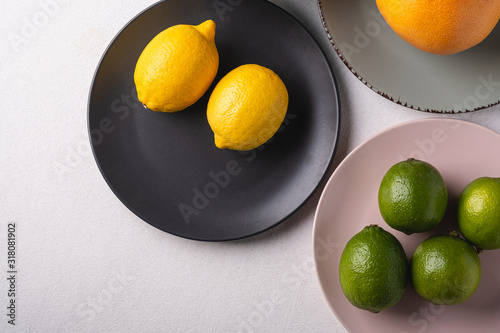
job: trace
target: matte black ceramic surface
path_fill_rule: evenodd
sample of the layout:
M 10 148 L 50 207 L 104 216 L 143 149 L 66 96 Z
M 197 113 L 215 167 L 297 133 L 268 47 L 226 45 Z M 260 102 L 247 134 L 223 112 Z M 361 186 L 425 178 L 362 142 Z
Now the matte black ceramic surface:
M 315 190 L 325 174 L 332 159 L 337 141 L 339 121 L 339 104 L 336 85 L 331 69 L 322 51 L 308 31 L 295 19 L 282 9 L 264 0 L 241 1 L 170 0 L 160 2 L 141 13 L 123 28 L 106 51 L 96 72 L 89 99 L 88 124 L 94 156 L 105 179 L 118 198 L 133 212 L 148 223 L 166 232 L 186 238 L 211 241 L 231 240 L 250 236 L 268 229 L 283 221 L 301 206 Z M 176 113 L 160 113 L 147 110 L 138 102 L 133 80 L 135 65 L 142 50 L 154 36 L 168 27 L 178 24 L 198 24 L 208 19 L 216 21 L 216 43 L 220 56 L 220 65 L 216 79 L 205 95 L 195 105 Z M 227 72 L 245 63 L 255 63 L 271 68 L 281 77 L 288 89 L 290 98 L 289 107 L 285 120 L 277 134 L 266 144 L 252 151 L 242 152 L 216 149 L 206 115 L 206 106 L 213 87 Z

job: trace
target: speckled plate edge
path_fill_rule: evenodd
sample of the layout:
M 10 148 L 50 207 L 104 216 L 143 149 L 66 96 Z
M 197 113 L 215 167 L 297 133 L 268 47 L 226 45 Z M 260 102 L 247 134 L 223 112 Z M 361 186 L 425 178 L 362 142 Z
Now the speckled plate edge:
M 406 107 L 415 110 L 425 112 L 435 113 L 450 114 L 456 114 L 476 111 L 481 110 L 500 104 L 500 100 L 495 103 L 490 104 L 483 106 L 478 107 L 470 110 L 467 109 L 463 111 L 451 110 L 423 109 L 417 106 L 411 105 L 405 102 L 403 102 L 377 89 L 359 74 L 356 70 L 347 60 L 343 55 L 340 50 L 337 46 L 327 26 L 324 16 L 322 6 L 322 0 L 317 0 L 318 7 L 319 13 L 324 30 L 329 40 L 335 51 L 343 63 L 360 81 L 373 91 L 379 95 L 395 103 Z

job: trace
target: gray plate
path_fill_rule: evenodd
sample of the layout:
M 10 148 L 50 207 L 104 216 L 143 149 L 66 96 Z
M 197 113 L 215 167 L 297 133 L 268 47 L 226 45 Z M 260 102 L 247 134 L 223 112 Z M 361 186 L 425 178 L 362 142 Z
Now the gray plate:
M 356 77 L 377 93 L 397 103 L 417 110 L 433 112 L 452 113 L 474 111 L 500 103 L 500 25 L 480 44 L 466 51 L 450 56 L 433 55 L 415 48 L 398 37 L 386 23 L 377 8 L 375 0 L 319 0 L 318 3 L 324 26 L 330 40 L 339 56 Z

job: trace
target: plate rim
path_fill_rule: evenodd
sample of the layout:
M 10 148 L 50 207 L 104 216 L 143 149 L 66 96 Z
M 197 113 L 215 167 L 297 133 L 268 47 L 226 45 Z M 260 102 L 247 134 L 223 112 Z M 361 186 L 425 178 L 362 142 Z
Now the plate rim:
M 346 330 L 348 326 L 335 310 L 326 293 L 325 288 L 320 278 L 318 263 L 315 249 L 318 245 L 316 240 L 318 224 L 318 214 L 320 205 L 324 204 L 326 192 L 330 187 L 333 180 L 340 171 L 343 165 L 347 163 L 355 154 L 374 139 L 391 131 L 398 128 L 419 123 L 432 122 L 457 122 L 464 123 L 468 126 L 479 128 L 484 131 L 490 132 L 500 137 L 500 133 L 497 132 L 491 129 L 479 124 L 461 119 L 446 117 L 428 117 L 426 118 L 416 119 L 402 122 L 391 126 L 380 131 L 371 136 L 353 149 L 341 162 L 336 168 L 335 170 L 328 180 L 319 198 L 313 221 L 312 240 L 312 253 L 314 260 L 314 269 L 316 277 L 316 280 L 320 286 L 323 297 L 332 312 Z
M 448 110 L 430 109 L 428 108 L 424 109 L 420 107 L 408 104 L 407 102 L 402 102 L 398 99 L 378 89 L 359 74 L 352 64 L 348 62 L 336 44 L 330 31 L 327 25 L 322 7 L 322 0 L 317 0 L 318 9 L 322 25 L 327 37 L 335 52 L 342 62 L 354 76 L 372 91 L 388 100 L 397 104 L 413 110 L 430 113 L 451 115 L 463 113 L 468 113 L 486 109 L 500 104 L 500 100 L 494 103 L 472 109 L 458 110 Z
M 126 202 L 111 184 L 103 169 L 96 155 L 96 151 L 92 141 L 91 130 L 91 108 L 92 94 L 96 79 L 102 64 L 109 51 L 116 41 L 129 26 L 145 13 L 155 7 L 169 0 L 160 0 L 143 9 L 124 24 L 116 33 L 110 41 L 100 57 L 93 74 L 88 92 L 87 105 L 87 133 L 90 146 L 92 151 L 92 155 L 102 177 L 105 181 L 108 187 L 124 206 L 137 217 L 151 226 L 165 233 L 178 237 L 195 241 L 206 242 L 226 242 L 235 241 L 252 237 L 265 232 L 279 225 L 288 219 L 304 206 L 318 190 L 327 177 L 330 168 L 336 155 L 339 141 L 341 125 L 341 102 L 338 83 L 333 67 L 328 58 L 324 49 L 322 48 L 317 39 L 303 23 L 288 11 L 272 2 L 264 0 L 261 1 L 270 5 L 283 13 L 293 20 L 309 37 L 319 51 L 325 62 L 333 88 L 335 103 L 331 105 L 331 111 L 337 114 L 334 117 L 336 122 L 335 127 L 335 136 L 331 148 L 331 153 L 325 167 L 319 180 L 312 190 L 299 205 L 293 209 L 285 216 L 267 227 L 251 233 L 236 237 L 223 238 L 213 239 L 213 237 L 207 238 L 195 237 L 183 235 L 172 231 L 165 230 L 147 220 L 143 215 Z

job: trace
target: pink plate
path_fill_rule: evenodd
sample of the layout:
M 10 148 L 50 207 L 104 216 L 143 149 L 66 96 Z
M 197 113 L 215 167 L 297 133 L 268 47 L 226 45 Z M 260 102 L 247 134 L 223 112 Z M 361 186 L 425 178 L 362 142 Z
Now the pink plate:
M 331 308 L 347 330 L 353 333 L 389 333 L 499 332 L 500 322 L 500 250 L 484 252 L 480 254 L 482 265 L 482 278 L 476 293 L 464 303 L 453 306 L 434 305 L 419 297 L 409 283 L 403 298 L 397 305 L 378 314 L 374 314 L 357 308 L 350 304 L 343 294 L 339 282 L 338 267 L 341 254 L 348 240 L 369 224 L 377 224 L 397 237 L 402 244 L 409 259 L 420 242 L 431 235 L 458 230 L 456 219 L 457 200 L 464 187 L 471 181 L 481 176 L 500 177 L 500 134 L 475 124 L 459 120 L 439 118 L 411 121 L 386 130 L 357 147 L 338 167 L 326 185 L 319 202 L 314 222 L 313 241 L 317 273 L 324 294 Z M 382 177 L 392 165 L 410 157 L 424 160 L 435 166 L 441 173 L 448 188 L 449 200 L 446 216 L 437 228 L 430 232 L 408 236 L 389 227 L 383 220 L 378 209 L 377 194 Z

